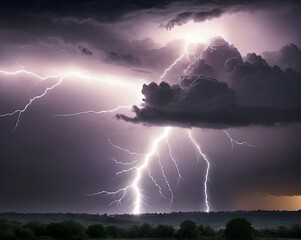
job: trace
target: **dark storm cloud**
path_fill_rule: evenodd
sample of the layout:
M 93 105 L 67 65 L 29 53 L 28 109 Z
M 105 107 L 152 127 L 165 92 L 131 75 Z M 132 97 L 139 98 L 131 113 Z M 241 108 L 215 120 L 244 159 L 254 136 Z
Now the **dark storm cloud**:
M 201 58 L 197 60 L 185 70 L 186 76 L 182 77 L 180 84 L 170 85 L 164 82 L 158 85 L 155 83 L 143 86 L 142 93 L 145 97 L 141 108 L 134 106 L 134 112 L 137 116 L 132 118 L 119 114 L 116 118 L 131 122 L 159 125 L 177 125 L 186 127 L 195 126 L 213 128 L 219 128 L 236 127 L 252 125 L 265 125 L 270 126 L 278 123 L 283 124 L 301 121 L 301 73 L 290 69 L 283 71 L 277 66 L 270 67 L 265 60 L 260 56 L 254 53 L 248 54 L 243 61 L 241 56 L 237 49 L 222 39 L 218 38 L 213 40 L 204 51 Z M 214 69 L 218 72 L 223 82 L 207 76 L 215 74 Z M 209 61 L 212 65 L 205 63 Z
M 221 16 L 222 12 L 220 9 L 213 9 L 208 11 L 194 12 L 184 12 L 179 14 L 174 18 L 168 22 L 165 26 L 166 29 L 169 30 L 178 25 L 182 25 L 193 19 L 196 22 L 200 22 Z
M 111 51 L 108 55 L 105 61 L 109 63 L 112 63 L 124 66 L 134 66 L 141 65 L 141 63 L 140 59 L 136 57 L 131 55 L 132 54 L 124 54 L 126 55 L 119 54 L 115 52 Z
M 56 0 L 34 0 L 30 1 L 14 0 L 3 1 L 0 10 L 3 18 L 11 18 L 11 16 L 22 16 L 27 17 L 25 21 L 18 18 L 10 19 L 10 26 L 21 24 L 23 25 L 28 21 L 30 22 L 29 17 L 38 16 L 47 16 L 55 18 L 63 17 L 70 20 L 71 19 L 80 23 L 97 21 L 102 22 L 115 22 L 120 20 L 130 14 L 144 11 L 146 13 L 156 15 L 156 12 L 163 10 L 169 16 L 174 16 L 164 25 L 168 28 L 183 24 L 192 19 L 197 22 L 209 20 L 215 17 L 219 17 L 224 13 L 228 12 L 247 11 L 252 11 L 260 9 L 269 8 L 293 6 L 300 6 L 299 2 L 295 0 L 283 1 L 259 0 L 247 1 L 249 0 L 228 0 L 224 1 L 206 0 L 179 0 L 175 1 L 171 0 L 163 0 L 159 1 L 145 0 L 146 1 L 136 0 L 129 1 L 119 0 L 104 1 L 102 0 L 92 0 L 88 1 L 82 0 L 68 0 L 64 1 Z
M 115 21 L 119 19 L 126 14 L 136 11 L 143 10 L 160 8 L 164 8 L 174 2 L 170 0 L 153 1 L 149 0 L 143 1 L 138 0 L 134 0 L 130 2 L 122 0 L 112 0 L 108 1 L 98 0 L 67 0 L 63 1 L 57 0 L 34 0 L 30 1 L 14 0 L 10 0 L 8 1 L 3 1 L 1 7 L 1 12 L 6 15 L 13 13 L 14 14 L 36 15 L 35 14 L 41 15 L 60 16 L 69 17 L 92 18 L 96 18 L 104 22 L 108 22 Z
M 262 1 L 258 0 L 251 1 L 228 0 L 224 1 L 194 1 L 192 4 L 194 11 L 180 11 L 171 19 L 166 23 L 162 25 L 168 30 L 170 30 L 176 26 L 179 26 L 184 24 L 191 20 L 195 22 L 201 22 L 222 16 L 222 14 L 243 11 L 250 12 L 258 10 L 265 9 L 280 7 L 286 7 L 291 5 L 300 7 L 300 4 L 296 1 L 293 0 L 284 2 L 285 1 L 274 1 L 266 0 Z
M 90 50 L 86 47 L 80 44 L 77 46 L 80 52 L 84 55 L 90 56 L 93 55 L 92 51 Z
M 255 106 L 287 107 L 301 107 L 301 98 L 300 94 L 301 88 L 301 72 L 296 71 L 289 69 L 282 71 L 279 67 L 275 66 L 271 67 L 266 62 L 261 56 L 252 53 L 247 55 L 244 62 L 238 63 L 233 69 L 233 71 L 229 72 L 226 78 L 230 85 L 236 92 L 239 103 L 244 105 Z
M 108 1 L 102 1 L 98 0 L 90 1 L 72 0 L 64 1 L 39 0 L 29 1 L 11 0 L 13 1 L 4 1 L 0 10 L 1 16 L 0 24 L 2 31 L 10 32 L 10 36 L 6 38 L 6 34 L 1 35 L 1 42 L 9 43 L 12 37 L 15 43 L 17 38 L 13 35 L 18 36 L 21 45 L 34 42 L 39 43 L 49 36 L 59 37 L 64 40 L 66 44 L 73 44 L 75 49 L 80 42 L 86 42 L 92 47 L 93 51 L 88 48 L 84 49 L 80 52 L 87 56 L 94 52 L 93 56 L 97 59 L 105 61 L 108 52 L 115 52 L 122 60 L 125 55 L 131 56 L 140 60 L 145 69 L 154 68 L 161 71 L 173 61 L 179 51 L 179 46 L 176 52 L 172 52 L 175 48 L 167 46 L 163 48 L 159 48 L 149 41 L 142 44 L 138 44 L 129 36 L 136 31 L 133 27 L 136 24 L 135 17 L 146 16 L 159 24 L 168 21 L 169 18 L 179 19 L 179 22 L 184 23 L 185 19 L 192 18 L 196 21 L 200 21 L 214 17 L 218 17 L 222 13 L 236 11 L 253 11 L 253 10 L 280 6 L 294 6 L 299 4 L 295 1 L 262 1 L 237 1 L 233 0 L 223 1 L 197 1 L 193 0 L 189 1 L 180 0 L 176 1 L 167 0 L 159 1 L 139 1 L 134 0 L 129 2 L 120 0 Z M 127 64 L 120 64 L 114 60 L 106 62 L 126 66 Z M 169 80 L 177 74 L 168 77 Z M 178 21 L 173 21 L 174 26 Z M 95 52 L 96 48 L 99 54 Z
M 3 47 L 3 51 L 2 55 L 5 55 L 6 49 L 5 44 L 14 44 L 18 47 L 30 44 L 34 47 L 48 44 L 49 48 L 41 50 L 44 52 L 49 51 L 50 47 L 64 49 L 68 47 L 74 55 L 79 53 L 83 55 L 88 56 L 98 61 L 128 67 L 138 66 L 147 71 L 152 71 L 155 69 L 160 71 L 172 62 L 181 50 L 183 43 L 175 42 L 168 43 L 164 46 L 160 46 L 150 38 L 140 39 L 135 39 L 133 26 L 137 23 L 129 17 L 129 22 L 123 21 L 123 16 L 134 11 L 150 9 L 161 9 L 164 5 L 171 3 L 169 1 L 157 3 L 147 2 L 134 1 L 130 4 L 120 1 L 95 1 L 88 3 L 85 1 L 69 1 L 65 2 L 39 1 L 29 1 L 27 5 L 21 1 L 13 1 L 3 5 L 2 11 L 4 11 L 0 23 L 1 31 L 0 42 Z M 49 38 L 61 39 L 59 41 L 50 43 Z M 10 51 L 8 50 L 6 55 L 10 55 Z
M 231 127 L 240 127 L 252 125 L 261 125 L 270 126 L 279 123 L 283 124 L 301 121 L 301 108 L 262 107 L 242 106 L 234 104 L 230 104 L 233 99 L 233 94 L 216 96 L 213 94 L 201 99 L 199 98 L 193 99 L 193 93 L 187 92 L 185 88 L 180 90 L 181 94 L 179 95 L 184 99 L 179 99 L 180 102 L 166 103 L 166 98 L 164 101 L 166 106 L 157 105 L 150 107 L 144 106 L 140 108 L 136 106 L 132 107 L 137 117 L 132 118 L 122 114 L 117 114 L 116 117 L 125 121 L 136 123 L 142 123 L 150 125 L 172 125 L 184 127 L 191 127 L 214 128 L 219 129 Z M 206 91 L 206 87 L 203 89 L 199 89 L 199 93 Z M 196 81 L 192 84 L 200 84 L 200 82 Z M 198 100 L 204 100 L 203 104 Z M 166 96 L 159 96 L 163 99 Z M 232 91 L 229 88 L 229 93 Z M 185 91 L 187 95 L 183 94 Z M 171 106 L 167 104 L 172 104 Z

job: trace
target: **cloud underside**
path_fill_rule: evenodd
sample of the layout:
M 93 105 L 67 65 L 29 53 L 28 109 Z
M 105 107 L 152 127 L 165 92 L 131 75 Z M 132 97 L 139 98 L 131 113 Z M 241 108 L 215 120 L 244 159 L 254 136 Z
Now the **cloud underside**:
M 142 123 L 148 125 L 171 126 L 188 127 L 199 127 L 206 128 L 223 129 L 231 127 L 241 127 L 253 125 L 273 126 L 274 125 L 284 125 L 295 122 L 301 122 L 301 108 L 277 108 L 261 107 L 235 106 L 235 105 L 226 108 L 211 112 L 207 112 L 199 113 L 201 112 L 168 111 L 146 108 L 140 108 L 134 105 L 133 110 L 137 116 L 133 117 L 129 117 L 123 114 L 117 114 L 115 118 L 134 123 Z
M 184 72 L 184 76 L 180 77 L 175 81 L 179 83 L 170 84 L 163 81 L 159 84 L 153 82 L 149 84 L 144 84 L 142 90 L 144 97 L 141 107 L 134 106 L 133 110 L 136 116 L 130 117 L 120 114 L 116 115 L 117 118 L 128 122 L 152 125 L 174 125 L 183 127 L 222 128 L 256 125 L 271 126 L 279 124 L 287 124 L 301 121 L 301 73 L 298 65 L 293 64 L 297 58 L 291 58 L 301 51 L 294 45 L 282 48 L 279 52 L 286 53 L 288 48 L 290 54 L 285 54 L 285 61 L 290 59 L 290 65 L 297 67 L 286 69 L 284 64 L 277 66 L 271 66 L 259 55 L 252 53 L 243 58 L 237 49 L 220 37 L 213 39 L 197 59 L 190 64 Z

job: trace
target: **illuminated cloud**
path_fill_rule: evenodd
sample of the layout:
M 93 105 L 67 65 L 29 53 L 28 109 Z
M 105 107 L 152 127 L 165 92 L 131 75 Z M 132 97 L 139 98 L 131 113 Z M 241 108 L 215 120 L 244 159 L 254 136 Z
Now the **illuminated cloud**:
M 299 47 L 292 43 L 281 48 L 279 52 L 264 52 L 263 55 L 267 62 L 271 65 L 276 65 L 282 68 L 282 69 L 291 68 L 295 70 L 301 70 L 301 49 L 297 48 Z
M 203 52 L 201 58 L 197 60 L 184 71 L 187 75 L 182 77 L 180 84 L 170 85 L 162 81 L 158 86 L 155 82 L 143 86 L 142 93 L 144 96 L 142 107 L 134 106 L 133 110 L 137 117 L 131 118 L 121 114 L 115 116 L 119 119 L 136 123 L 143 123 L 153 125 L 174 125 L 188 127 L 196 126 L 206 128 L 220 128 L 237 127 L 253 125 L 264 125 L 269 126 L 277 124 L 284 124 L 301 121 L 301 98 L 300 94 L 301 88 L 301 73 L 296 71 L 290 70 L 282 71 L 278 66 L 270 67 L 262 57 L 254 53 L 248 54 L 243 61 L 239 52 L 233 45 L 230 45 L 222 39 L 218 38 L 213 40 Z M 222 81 L 206 76 L 214 74 L 213 68 L 217 71 Z M 205 62 L 209 61 L 212 66 Z M 216 44 L 217 40 L 221 44 Z

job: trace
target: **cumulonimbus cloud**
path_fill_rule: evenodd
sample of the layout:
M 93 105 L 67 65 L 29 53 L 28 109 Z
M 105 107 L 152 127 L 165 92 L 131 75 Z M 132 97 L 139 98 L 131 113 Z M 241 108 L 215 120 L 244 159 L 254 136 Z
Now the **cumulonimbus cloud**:
M 182 77 L 180 84 L 169 84 L 165 82 L 158 84 L 153 82 L 147 85 L 143 85 L 142 92 L 144 96 L 143 102 L 140 107 L 134 106 L 133 110 L 136 116 L 132 118 L 119 113 L 116 117 L 129 122 L 153 125 L 174 125 L 186 127 L 197 126 L 207 128 L 220 128 L 237 127 L 253 125 L 263 125 L 268 126 L 278 124 L 285 124 L 295 122 L 301 122 L 301 72 L 290 69 L 282 70 L 276 66 L 269 66 L 261 56 L 254 53 L 246 55 L 244 61 L 236 48 L 222 39 L 218 38 L 220 46 L 216 46 L 217 39 L 213 39 L 207 48 L 203 51 L 203 55 L 193 63 L 184 71 L 187 75 Z M 214 79 L 206 74 L 213 72 L 213 68 L 219 77 Z M 214 43 L 215 48 L 211 49 Z
M 280 1 L 258 0 L 249 1 L 241 0 L 228 0 L 224 1 L 195 1 L 194 4 L 192 3 L 194 6 L 193 10 L 189 11 L 184 11 L 178 10 L 176 14 L 162 26 L 166 28 L 166 30 L 170 30 L 176 26 L 180 26 L 187 23 L 188 21 L 201 22 L 222 16 L 223 14 L 237 12 L 241 11 L 250 12 L 263 9 L 287 7 L 288 6 L 295 6 L 300 7 L 298 1 L 291 0 L 284 2 Z

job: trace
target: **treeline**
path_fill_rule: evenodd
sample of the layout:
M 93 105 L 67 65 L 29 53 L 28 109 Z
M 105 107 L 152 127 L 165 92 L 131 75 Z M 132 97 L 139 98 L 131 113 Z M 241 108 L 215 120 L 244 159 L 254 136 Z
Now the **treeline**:
M 177 230 L 169 225 L 161 225 L 153 226 L 147 223 L 140 225 L 133 226 L 129 228 L 119 228 L 115 226 L 104 226 L 100 224 L 91 225 L 86 228 L 78 222 L 70 221 L 72 220 L 56 223 L 44 224 L 36 221 L 32 221 L 25 224 L 17 222 L 4 220 L 0 220 L 0 240 L 73 240 L 119 238 L 147 238 L 188 239 L 192 239 L 237 240 L 250 240 L 260 238 L 301 238 L 301 226 L 295 225 L 289 228 L 285 227 L 280 227 L 276 229 L 265 229 L 255 230 L 247 220 L 243 218 L 236 218 L 229 221 L 226 225 L 225 229 L 215 230 L 209 226 L 197 225 L 194 221 L 188 220 L 182 222 Z
M 293 226 L 289 228 L 287 227 L 281 226 L 275 229 L 265 229 L 255 230 L 255 235 L 259 237 L 278 238 L 301 238 L 301 226 L 299 225 L 293 225 Z

